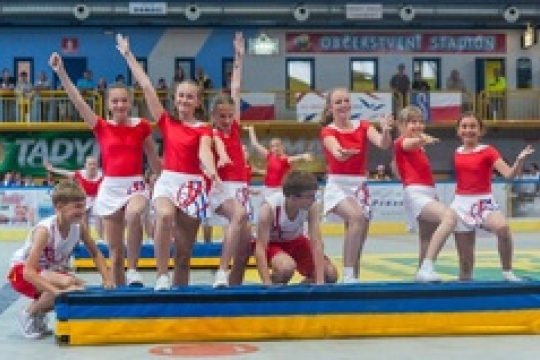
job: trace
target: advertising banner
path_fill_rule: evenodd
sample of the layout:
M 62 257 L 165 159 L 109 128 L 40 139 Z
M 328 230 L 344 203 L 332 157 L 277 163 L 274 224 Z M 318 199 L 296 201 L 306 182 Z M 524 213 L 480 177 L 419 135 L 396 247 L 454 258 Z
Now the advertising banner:
M 24 175 L 29 175 L 41 177 L 45 176 L 46 172 L 43 166 L 43 161 L 47 160 L 58 167 L 73 170 L 78 169 L 83 167 L 86 155 L 99 155 L 99 147 L 91 131 L 36 131 L 34 132 L 14 132 L 10 134 L 4 134 L 0 135 L 0 173 L 4 173 L 8 171 L 16 171 L 20 172 Z
M 351 93 L 350 97 L 352 109 L 351 112 L 351 120 L 368 120 L 373 122 L 377 122 L 386 115 L 392 113 L 392 93 L 365 93 Z M 324 109 L 326 101 L 326 95 L 321 93 L 309 92 L 297 94 L 297 120 L 300 122 L 320 122 L 322 113 Z

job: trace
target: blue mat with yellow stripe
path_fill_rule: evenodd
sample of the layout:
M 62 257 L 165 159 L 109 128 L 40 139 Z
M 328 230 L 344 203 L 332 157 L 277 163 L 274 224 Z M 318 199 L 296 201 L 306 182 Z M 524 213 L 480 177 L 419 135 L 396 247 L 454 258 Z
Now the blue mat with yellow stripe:
M 148 288 L 137 289 L 123 288 L 109 291 L 91 287 L 87 291 L 62 294 L 56 301 L 58 343 L 69 344 L 153 343 L 160 342 L 281 339 L 304 338 L 336 338 L 370 336 L 452 335 L 467 334 L 540 334 L 540 280 L 516 283 L 483 282 L 424 284 L 403 282 L 369 283 L 354 285 L 294 286 L 270 287 L 251 285 L 215 290 L 208 286 L 188 286 L 162 292 L 156 292 Z
M 190 268 L 218 268 L 222 247 L 221 243 L 194 243 L 192 255 L 190 262 Z M 90 254 L 84 245 L 78 244 L 75 248 L 73 253 L 74 259 L 74 266 L 75 270 L 95 270 L 95 265 Z M 156 264 L 153 244 L 142 244 L 141 249 L 139 263 L 139 268 L 146 269 L 155 269 Z M 109 257 L 109 250 L 107 244 L 103 243 L 97 243 L 98 247 L 106 259 Z M 255 264 L 254 259 L 250 258 L 248 265 L 253 267 Z M 174 251 L 174 247 L 170 247 L 171 258 Z M 169 263 L 170 268 L 174 266 L 172 258 Z

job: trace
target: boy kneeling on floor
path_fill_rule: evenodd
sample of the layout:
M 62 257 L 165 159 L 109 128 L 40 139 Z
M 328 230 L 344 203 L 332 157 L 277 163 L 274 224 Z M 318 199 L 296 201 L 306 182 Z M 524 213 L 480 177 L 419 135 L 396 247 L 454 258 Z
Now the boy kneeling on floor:
M 32 303 L 19 314 L 19 321 L 23 337 L 37 339 L 53 333 L 48 329 L 46 314 L 53 309 L 56 296 L 64 292 L 84 290 L 84 282 L 73 274 L 69 266 L 69 260 L 76 245 L 81 241 L 88 249 L 102 277 L 103 288 L 112 288 L 113 284 L 104 258 L 91 237 L 89 230 L 84 221 L 86 196 L 82 188 L 75 181 L 67 180 L 58 184 L 52 191 L 51 196 L 55 214 L 42 220 L 32 229 L 23 246 L 15 252 L 12 258 L 8 278 L 13 288 L 18 292 L 32 299 Z

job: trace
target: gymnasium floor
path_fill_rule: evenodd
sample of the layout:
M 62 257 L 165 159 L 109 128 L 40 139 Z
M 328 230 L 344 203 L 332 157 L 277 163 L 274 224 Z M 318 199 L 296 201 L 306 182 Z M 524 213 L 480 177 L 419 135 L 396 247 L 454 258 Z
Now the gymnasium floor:
M 236 359 L 240 360 L 285 359 L 300 360 L 399 359 L 432 360 L 436 358 L 457 358 L 463 356 L 473 359 L 537 359 L 540 352 L 540 342 L 538 336 L 488 336 L 371 338 L 335 340 L 272 341 L 264 342 L 161 344 L 95 346 L 57 346 L 54 336 L 38 340 L 27 340 L 20 335 L 16 317 L 17 312 L 29 301 L 16 295 L 6 283 L 6 274 L 11 253 L 21 245 L 21 240 L 3 241 L 1 243 L 0 265 L 3 269 L 0 296 L 0 350 L 1 359 L 18 359 L 31 360 L 52 359 L 56 360 L 65 359 L 90 360 L 101 359 L 130 360 L 171 358 L 188 359 Z M 361 281 L 375 281 L 384 280 L 395 281 L 412 279 L 416 262 L 417 241 L 415 234 L 398 236 L 369 236 L 364 253 Z M 514 267 L 516 274 L 532 278 L 540 278 L 540 244 L 537 233 L 515 233 L 516 252 Z M 481 238 L 476 241 L 478 249 L 476 279 L 501 279 L 495 241 L 491 238 Z M 441 255 L 437 268 L 448 280 L 455 279 L 457 270 L 453 241 L 451 238 Z M 337 237 L 329 237 L 325 239 L 327 253 L 340 265 L 342 240 Z M 211 283 L 213 278 L 210 270 L 192 270 L 191 283 Z M 90 283 L 96 282 L 98 278 L 95 273 L 82 273 L 83 277 Z M 248 270 L 246 282 L 257 282 L 256 270 Z M 153 286 L 154 276 L 153 272 L 145 272 L 144 276 L 148 286 Z

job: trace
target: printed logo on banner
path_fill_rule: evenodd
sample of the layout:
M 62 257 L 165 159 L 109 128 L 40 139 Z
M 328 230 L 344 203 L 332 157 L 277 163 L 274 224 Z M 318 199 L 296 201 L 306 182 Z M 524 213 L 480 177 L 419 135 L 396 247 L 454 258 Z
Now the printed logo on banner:
M 372 121 L 378 121 L 386 115 L 391 113 L 391 99 L 390 94 L 366 93 L 355 93 L 351 94 L 352 107 L 351 120 L 360 120 L 362 119 Z
M 321 114 L 324 109 L 326 100 L 325 101 L 326 95 L 325 93 L 311 92 L 305 92 L 301 93 L 297 93 L 296 96 L 297 106 L 296 104 L 297 116 L 297 120 L 300 122 L 317 122 L 321 121 Z

